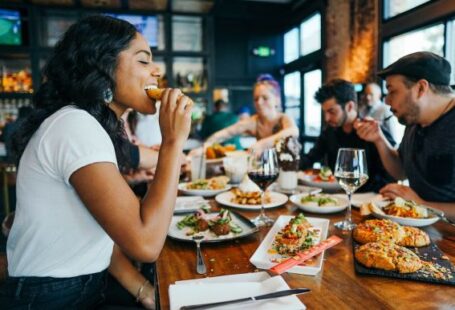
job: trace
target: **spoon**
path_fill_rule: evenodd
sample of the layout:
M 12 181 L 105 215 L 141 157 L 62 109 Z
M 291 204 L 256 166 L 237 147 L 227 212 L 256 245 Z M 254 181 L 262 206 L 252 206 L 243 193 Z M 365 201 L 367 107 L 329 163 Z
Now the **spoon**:
M 197 267 L 196 269 L 198 274 L 204 274 L 207 272 L 205 263 L 204 262 L 201 251 L 200 244 L 204 236 L 193 236 L 192 239 L 196 242 L 197 248 Z

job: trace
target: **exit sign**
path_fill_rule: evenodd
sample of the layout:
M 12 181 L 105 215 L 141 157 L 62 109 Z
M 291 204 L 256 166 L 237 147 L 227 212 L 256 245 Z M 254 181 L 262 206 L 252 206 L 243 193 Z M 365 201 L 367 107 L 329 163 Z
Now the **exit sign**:
M 265 46 L 259 46 L 253 49 L 253 55 L 260 57 L 269 57 L 275 54 L 275 50 L 272 48 Z

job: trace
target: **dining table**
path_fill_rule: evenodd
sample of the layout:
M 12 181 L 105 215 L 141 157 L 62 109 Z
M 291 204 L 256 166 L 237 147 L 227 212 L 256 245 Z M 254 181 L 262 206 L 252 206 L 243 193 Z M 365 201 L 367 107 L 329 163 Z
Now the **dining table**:
M 308 309 L 455 309 L 455 286 L 368 275 L 357 274 L 354 267 L 354 261 L 352 233 L 334 228 L 334 223 L 344 219 L 345 211 L 332 214 L 317 214 L 304 212 L 289 201 L 282 206 L 266 210 L 267 215 L 276 218 L 282 215 L 296 215 L 302 212 L 306 216 L 328 219 L 330 223 L 328 236 L 335 235 L 342 238 L 342 242 L 326 250 L 321 272 L 314 276 L 286 272 L 281 275 L 290 288 L 309 288 L 311 292 L 297 296 Z M 169 286 L 177 281 L 184 280 L 255 272 L 262 271 L 250 263 L 250 258 L 264 239 L 270 227 L 262 227 L 255 233 L 246 237 L 223 242 L 202 244 L 202 251 L 207 267 L 207 273 L 202 275 L 196 273 L 196 252 L 194 243 L 167 238 L 159 258 L 156 263 L 157 285 L 160 309 L 170 309 Z M 436 224 L 422 228 L 429 234 L 432 241 L 445 255 L 455 265 L 455 227 L 439 220 Z M 258 215 L 258 211 L 227 208 L 251 219 Z M 358 223 L 363 220 L 358 209 L 352 208 L 353 222 Z M 221 206 L 212 198 L 210 204 L 214 210 L 218 210 Z

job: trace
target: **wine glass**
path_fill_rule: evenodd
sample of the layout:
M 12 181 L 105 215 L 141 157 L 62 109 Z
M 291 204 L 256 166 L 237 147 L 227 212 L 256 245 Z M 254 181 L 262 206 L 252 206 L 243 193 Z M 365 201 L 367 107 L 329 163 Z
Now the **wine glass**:
M 252 151 L 249 158 L 248 165 L 248 170 L 247 170 L 249 178 L 261 188 L 261 210 L 260 215 L 253 219 L 252 221 L 257 227 L 266 226 L 273 224 L 274 220 L 266 216 L 264 207 L 265 201 L 265 191 L 269 185 L 273 183 L 278 178 L 279 170 L 278 160 L 276 152 L 274 148 L 270 148 L 259 152 Z
M 353 193 L 364 184 L 368 181 L 368 174 L 365 150 L 361 149 L 347 148 L 339 148 L 335 168 L 335 177 L 342 188 L 346 191 L 349 201 L 345 219 L 334 224 L 337 228 L 344 230 L 352 230 L 355 226 L 351 218 L 351 198 Z

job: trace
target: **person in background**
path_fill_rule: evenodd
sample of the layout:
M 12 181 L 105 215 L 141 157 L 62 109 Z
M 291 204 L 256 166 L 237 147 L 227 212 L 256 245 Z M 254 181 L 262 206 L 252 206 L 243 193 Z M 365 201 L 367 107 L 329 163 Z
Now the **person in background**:
M 398 150 L 392 147 L 385 137 L 384 132 L 377 121 L 370 119 L 356 123 L 357 132 L 360 137 L 375 144 L 384 165 L 388 172 L 398 180 L 408 179 L 410 187 L 399 184 L 389 184 L 380 191 L 385 196 L 391 198 L 400 197 L 413 200 L 419 203 L 436 207 L 455 216 L 455 131 L 451 129 L 455 123 L 455 94 L 450 85 L 451 66 L 447 60 L 433 53 L 427 52 L 416 52 L 403 57 L 377 74 L 386 80 L 386 85 L 388 92 L 385 100 L 401 124 L 406 125 L 404 136 Z
M 243 120 L 249 118 L 251 115 L 251 109 L 246 105 L 242 105 L 238 111 L 237 110 L 237 115 L 239 120 Z
M 148 42 L 130 23 L 107 16 L 95 15 L 81 19 L 71 26 L 56 45 L 43 73 L 44 79 L 34 98 L 35 110 L 15 133 L 13 147 L 18 157 L 17 194 L 16 217 L 9 236 L 7 246 L 8 269 L 9 277 L 0 287 L 0 308 L 20 307 L 53 309 L 76 308 L 94 308 L 102 301 L 107 269 L 144 306 L 153 307 L 154 291 L 149 282 L 136 270 L 127 257 L 142 262 L 155 262 L 162 249 L 173 213 L 180 171 L 179 156 L 189 133 L 191 121 L 191 100 L 178 89 L 166 89 L 161 100 L 160 126 L 163 138 L 155 176 L 144 199 L 139 201 L 121 175 L 119 168 L 129 167 L 129 145 L 120 118 L 128 107 L 145 114 L 156 113 L 155 100 L 149 99 L 143 89 L 157 84 L 159 69 L 153 62 Z
M 393 180 L 387 173 L 382 164 L 378 153 L 373 143 L 366 142 L 359 137 L 354 129 L 354 122 L 358 118 L 357 105 L 357 97 L 353 83 L 340 79 L 335 79 L 320 87 L 315 95 L 315 100 L 321 104 L 327 126 L 318 138 L 314 146 L 308 153 L 301 156 L 301 168 L 306 169 L 311 168 L 315 162 L 320 161 L 324 163 L 334 171 L 337 156 L 339 148 L 357 148 L 364 149 L 366 153 L 368 169 L 369 179 L 367 183 L 358 190 L 361 191 L 377 191 L 385 185 Z M 393 138 L 384 130 L 390 143 L 394 144 Z
M 390 110 L 390 108 L 381 100 L 382 96 L 382 92 L 380 86 L 375 83 L 368 83 L 365 88 L 363 94 L 363 98 L 362 103 L 359 107 L 359 118 L 370 117 L 380 122 L 381 126 L 387 130 L 393 137 L 395 141 L 401 140 L 403 134 L 404 128 L 403 126 L 399 124 L 396 118 Z
M 259 152 L 267 148 L 272 148 L 276 140 L 290 136 L 298 137 L 299 131 L 292 118 L 281 112 L 281 90 L 277 81 L 269 74 L 259 75 L 253 91 L 253 95 L 256 112 L 256 114 L 246 119 L 240 121 L 226 128 L 211 135 L 206 141 L 205 145 L 211 145 L 218 142 L 219 143 L 227 140 L 235 136 L 243 134 L 248 134 L 254 136 L 257 140 L 249 149 L 253 151 Z
M 33 108 L 29 106 L 23 106 L 18 109 L 18 116 L 16 120 L 7 123 L 4 127 L 2 133 L 0 137 L 0 141 L 2 141 L 5 143 L 6 155 L 8 162 L 14 162 L 14 159 L 12 155 L 12 147 L 11 145 L 12 141 L 12 137 L 14 133 L 17 129 L 20 124 L 30 115 L 33 110 Z
M 238 117 L 233 113 L 228 110 L 228 103 L 221 99 L 220 99 L 215 102 L 214 106 L 215 110 L 212 114 L 205 117 L 203 121 L 201 131 L 200 133 L 202 138 L 205 139 L 214 133 L 236 123 L 238 121 Z M 237 149 L 241 149 L 240 141 L 238 136 L 236 136 L 231 138 L 224 141 L 223 144 L 234 144 Z

